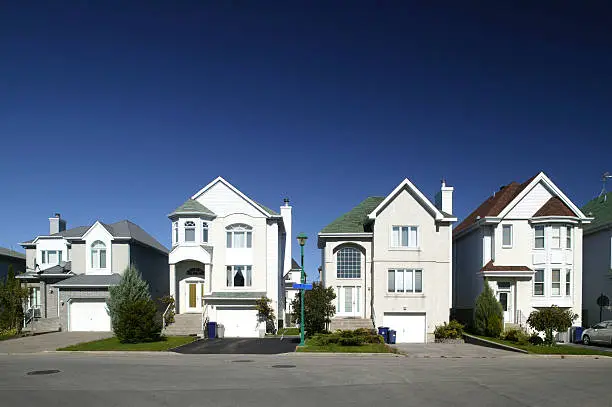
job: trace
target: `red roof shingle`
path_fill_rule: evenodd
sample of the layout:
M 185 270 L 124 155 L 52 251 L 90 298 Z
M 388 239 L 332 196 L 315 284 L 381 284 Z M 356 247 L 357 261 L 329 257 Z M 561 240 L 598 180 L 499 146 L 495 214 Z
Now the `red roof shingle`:
M 481 268 L 481 271 L 533 271 L 533 270 L 526 266 L 500 266 L 494 265 L 493 261 L 489 261 L 486 265 Z
M 549 216 L 576 216 L 576 214 L 563 202 L 556 196 L 549 199 L 532 217 Z

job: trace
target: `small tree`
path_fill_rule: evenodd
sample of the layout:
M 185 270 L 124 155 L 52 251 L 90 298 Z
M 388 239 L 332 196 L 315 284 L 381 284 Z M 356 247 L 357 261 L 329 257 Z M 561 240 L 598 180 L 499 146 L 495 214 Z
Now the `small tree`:
M 27 287 L 21 285 L 20 281 L 16 279 L 12 265 L 9 265 L 6 278 L 0 282 L 0 329 L 13 329 L 21 331 L 24 314 L 23 308 L 29 296 L 29 291 Z
M 503 329 L 503 310 L 501 305 L 494 295 L 492 290 L 489 285 L 486 279 L 484 281 L 484 291 L 476 298 L 474 321 L 474 325 L 476 332 L 480 335 L 491 337 L 499 337 Z
M 266 332 L 270 333 L 274 333 L 275 327 L 275 314 L 273 309 L 271 305 L 272 300 L 265 296 L 264 296 L 257 300 L 255 305 L 259 322 L 265 322 L 266 326 Z
M 573 322 L 578 318 L 578 315 L 573 313 L 570 309 L 562 309 L 555 305 L 552 306 L 533 311 L 528 317 L 527 322 L 532 329 L 539 331 L 543 331 L 545 335 L 544 343 L 548 345 L 554 345 L 555 341 L 553 335 L 553 331 L 561 332 L 565 331 L 571 327 Z
M 332 287 L 325 288 L 321 282 L 314 282 L 312 290 L 306 291 L 305 296 L 305 319 L 304 328 L 309 336 L 326 331 L 327 326 L 330 322 L 332 317 L 336 311 L 333 303 L 336 297 L 336 295 Z M 298 292 L 292 302 L 291 305 L 293 311 L 292 318 L 292 322 L 301 323 L 300 318 L 301 294 Z

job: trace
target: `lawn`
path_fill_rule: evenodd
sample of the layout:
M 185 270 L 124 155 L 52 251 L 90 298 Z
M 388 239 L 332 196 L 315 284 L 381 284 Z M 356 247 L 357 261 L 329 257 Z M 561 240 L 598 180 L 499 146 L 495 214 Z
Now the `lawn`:
M 10 332 L 11 333 L 0 333 L 0 341 L 1 341 L 14 338 L 20 337 L 22 335 L 18 335 L 14 333 Z
M 394 349 L 384 344 L 367 344 L 356 346 L 343 346 L 338 344 L 320 345 L 309 345 L 308 340 L 306 342 L 306 346 L 302 347 L 297 347 L 297 352 L 321 352 L 344 353 L 395 353 Z
M 561 355 L 595 355 L 612 357 L 612 353 L 598 350 L 596 349 L 589 349 L 564 345 L 544 346 L 546 345 L 536 345 L 528 344 L 524 345 L 513 342 L 495 338 L 491 338 L 482 336 L 477 336 L 483 339 L 502 344 L 524 350 L 532 354 Z
M 94 341 L 82 343 L 58 349 L 58 351 L 164 351 L 193 342 L 198 338 L 191 336 L 169 336 L 160 341 L 143 343 L 129 344 L 120 343 L 118 339 L 115 337 Z

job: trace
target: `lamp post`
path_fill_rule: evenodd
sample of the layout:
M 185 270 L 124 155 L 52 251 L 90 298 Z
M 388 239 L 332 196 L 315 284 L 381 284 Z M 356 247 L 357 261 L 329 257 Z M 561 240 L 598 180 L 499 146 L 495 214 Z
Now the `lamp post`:
M 308 238 L 302 231 L 297 237 L 298 242 L 300 246 L 301 256 L 301 283 L 304 284 L 306 283 L 306 274 L 304 270 L 304 246 Z M 304 311 L 305 305 L 305 291 L 302 287 L 301 292 L 301 307 L 300 330 L 300 346 L 305 346 L 305 341 L 304 329 L 305 321 Z

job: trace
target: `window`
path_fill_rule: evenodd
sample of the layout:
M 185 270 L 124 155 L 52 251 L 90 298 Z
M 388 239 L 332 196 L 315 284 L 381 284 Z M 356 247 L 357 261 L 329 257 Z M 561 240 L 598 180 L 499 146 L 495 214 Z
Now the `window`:
M 207 222 L 202 222 L 202 242 L 207 243 L 208 241 L 208 226 Z
M 390 269 L 388 272 L 388 292 L 393 293 L 422 293 L 422 270 L 406 269 Z
M 555 296 L 560 296 L 561 294 L 561 270 L 559 269 L 553 269 L 552 272 L 552 295 Z
M 227 248 L 252 248 L 252 227 L 245 225 L 232 225 L 227 228 Z
M 62 251 L 52 250 L 46 250 L 41 251 L 41 263 L 44 264 L 52 264 L 50 265 L 60 264 L 62 261 Z
M 356 247 L 342 247 L 337 253 L 336 263 L 337 267 L 337 278 L 361 278 L 361 252 Z
M 29 292 L 29 297 L 28 299 L 30 308 L 40 308 L 40 288 L 38 287 L 30 287 Z
M 571 249 L 572 247 L 572 227 L 568 226 L 567 228 L 566 226 L 566 247 L 567 249 Z
M 226 282 L 228 287 L 248 287 L 252 286 L 252 266 L 235 265 L 237 266 L 227 266 L 227 278 Z
M 178 244 L 179 240 L 178 222 L 173 222 L 173 232 L 174 244 Z
M 184 225 L 184 229 L 185 239 L 184 237 L 185 242 L 195 242 L 195 222 L 191 221 L 186 221 Z
M 392 231 L 392 247 L 418 248 L 417 226 L 393 226 Z
M 540 269 L 535 271 L 534 280 L 534 288 L 533 292 L 534 296 L 543 296 L 544 294 L 544 269 Z
M 41 262 L 42 264 L 46 264 L 47 262 L 46 251 L 41 251 Z
M 513 239 L 512 233 L 513 229 L 512 230 L 512 225 L 503 225 L 502 228 L 502 235 L 503 233 L 502 240 L 502 246 L 508 248 L 512 247 Z
M 99 241 L 95 241 L 91 247 L 91 267 L 95 269 L 102 269 L 106 268 L 106 246 L 103 242 Z
M 545 239 L 544 238 L 544 226 L 536 226 L 535 229 L 535 235 L 534 248 L 537 249 L 544 249 L 545 245 L 544 244 Z
M 553 226 L 551 229 L 551 237 L 552 241 L 551 246 L 554 249 L 558 249 L 561 247 L 560 244 L 560 230 L 561 230 L 559 226 Z
M 569 270 L 566 270 L 565 287 L 565 295 L 567 296 L 571 296 L 571 270 L 567 269 Z

